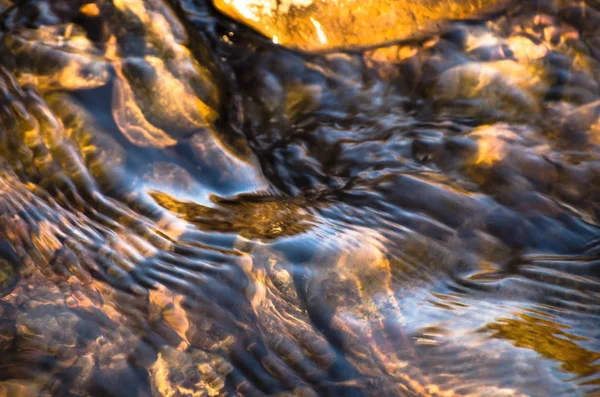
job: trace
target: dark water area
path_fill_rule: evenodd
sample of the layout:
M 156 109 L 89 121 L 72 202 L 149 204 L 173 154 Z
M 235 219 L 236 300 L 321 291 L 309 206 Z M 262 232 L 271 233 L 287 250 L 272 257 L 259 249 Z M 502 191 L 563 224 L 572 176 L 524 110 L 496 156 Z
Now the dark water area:
M 0 1 L 0 396 L 600 396 L 600 3 L 596 1 L 522 1 L 480 18 L 451 21 L 409 40 L 361 50 L 304 53 L 284 48 L 221 14 L 204 0 L 103 0 L 88 4 L 79 0 Z

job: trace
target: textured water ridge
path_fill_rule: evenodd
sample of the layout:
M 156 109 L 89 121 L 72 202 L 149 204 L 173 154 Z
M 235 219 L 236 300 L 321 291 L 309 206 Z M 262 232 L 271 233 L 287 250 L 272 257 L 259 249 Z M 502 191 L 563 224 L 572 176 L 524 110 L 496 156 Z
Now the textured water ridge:
M 26 1 L 0 2 L 0 396 L 564 396 L 590 396 L 600 394 L 600 254 L 600 4 L 596 1 L 523 1 L 487 18 L 448 22 L 411 40 L 376 48 L 309 55 L 288 50 L 216 12 L 211 3 L 198 0 Z

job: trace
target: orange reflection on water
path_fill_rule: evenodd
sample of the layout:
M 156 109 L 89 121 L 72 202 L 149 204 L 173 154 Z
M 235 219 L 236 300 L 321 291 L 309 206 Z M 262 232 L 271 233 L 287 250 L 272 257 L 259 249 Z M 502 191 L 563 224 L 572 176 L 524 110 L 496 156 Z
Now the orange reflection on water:
M 488 325 L 489 329 L 493 331 L 493 336 L 511 341 L 515 346 L 530 349 L 549 359 L 560 362 L 563 370 L 574 374 L 578 377 L 586 377 L 600 372 L 600 364 L 595 364 L 600 357 L 600 353 L 587 350 L 578 343 L 588 340 L 565 331 L 568 327 L 540 317 L 522 313 L 515 318 L 500 318 L 494 323 Z

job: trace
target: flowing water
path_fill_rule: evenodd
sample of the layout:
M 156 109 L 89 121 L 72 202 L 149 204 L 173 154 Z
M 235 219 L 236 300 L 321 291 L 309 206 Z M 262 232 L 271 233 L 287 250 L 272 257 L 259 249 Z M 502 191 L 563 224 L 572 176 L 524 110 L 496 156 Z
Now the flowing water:
M 309 54 L 286 49 L 222 15 L 204 0 L 104 0 L 90 5 L 78 0 L 1 1 L 0 90 L 0 396 L 587 396 L 600 395 L 600 3 L 596 0 L 521 1 L 481 18 L 453 21 L 412 39 L 375 48 Z

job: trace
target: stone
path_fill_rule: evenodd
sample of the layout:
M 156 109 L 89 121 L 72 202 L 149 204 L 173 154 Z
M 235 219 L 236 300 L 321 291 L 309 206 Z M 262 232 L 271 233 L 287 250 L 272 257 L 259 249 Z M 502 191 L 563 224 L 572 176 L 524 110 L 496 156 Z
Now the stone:
M 215 7 L 220 11 L 230 17 L 246 24 L 269 38 L 274 42 L 294 49 L 308 51 L 323 51 L 342 48 L 364 48 L 413 37 L 421 31 L 433 29 L 447 20 L 471 18 L 493 10 L 507 2 L 501 0 L 329 0 L 213 0 Z

